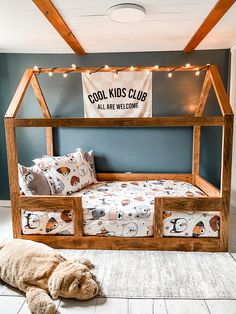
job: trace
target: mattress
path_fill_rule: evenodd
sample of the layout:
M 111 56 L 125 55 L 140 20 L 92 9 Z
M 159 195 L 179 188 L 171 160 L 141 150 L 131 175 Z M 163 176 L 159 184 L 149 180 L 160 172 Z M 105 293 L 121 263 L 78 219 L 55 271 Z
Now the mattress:
M 88 187 L 72 195 L 82 197 L 82 201 L 84 222 L 84 235 L 108 236 L 129 237 L 140 237 L 153 236 L 154 198 L 160 196 L 204 197 L 205 195 L 200 189 L 187 182 L 167 180 L 153 180 L 149 181 L 131 181 L 127 182 L 113 181 L 103 181 Z M 205 212 L 165 212 L 163 218 L 163 228 L 164 236 L 205 237 L 218 237 L 219 223 L 219 212 L 207 212 L 207 207 Z M 73 234 L 73 221 L 72 212 L 67 211 L 59 212 L 42 212 L 22 211 L 22 230 L 23 234 Z M 37 227 L 33 226 L 29 221 L 29 215 L 37 215 Z M 61 218 L 63 212 L 70 216 L 71 220 L 66 221 Z

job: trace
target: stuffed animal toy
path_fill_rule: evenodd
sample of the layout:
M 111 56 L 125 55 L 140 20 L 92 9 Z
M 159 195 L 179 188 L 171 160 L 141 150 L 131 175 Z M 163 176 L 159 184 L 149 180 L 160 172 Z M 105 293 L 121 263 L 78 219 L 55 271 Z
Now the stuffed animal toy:
M 80 300 L 87 300 L 96 296 L 99 290 L 98 285 L 89 270 L 92 266 L 91 262 L 87 259 L 83 258 L 75 261 L 71 261 L 67 260 L 53 249 L 43 244 L 27 240 L 16 239 L 0 246 L 0 279 L 26 293 L 26 298 L 30 311 L 34 314 L 52 314 L 56 313 L 56 308 L 53 301 L 59 297 L 68 298 L 74 298 Z

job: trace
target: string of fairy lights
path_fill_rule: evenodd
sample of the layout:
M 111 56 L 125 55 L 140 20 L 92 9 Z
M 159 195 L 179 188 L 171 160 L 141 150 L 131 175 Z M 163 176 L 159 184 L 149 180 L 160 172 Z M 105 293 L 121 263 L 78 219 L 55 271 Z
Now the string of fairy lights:
M 113 74 L 113 78 L 117 78 L 119 74 L 119 72 L 126 71 L 131 71 L 131 72 L 136 70 L 135 66 L 131 65 L 126 67 L 121 68 L 111 71 Z M 192 64 L 188 63 L 183 66 L 182 65 L 170 68 L 167 74 L 168 78 L 172 78 L 174 71 L 175 71 L 180 68 L 191 68 L 191 65 Z M 62 74 L 64 78 L 67 78 L 69 73 L 73 73 L 76 70 L 81 69 L 75 65 L 77 64 L 72 64 L 70 69 L 63 72 Z M 87 71 L 90 75 L 94 74 L 102 70 L 104 71 L 104 70 L 108 71 L 111 70 L 110 69 L 109 65 L 105 65 L 97 68 L 96 70 L 92 71 Z M 206 69 L 211 65 L 209 64 L 204 65 L 206 66 L 196 67 L 194 70 L 195 76 L 199 76 L 202 70 Z M 155 65 L 147 68 L 146 72 L 154 72 L 159 70 L 164 66 Z M 52 67 L 47 73 L 49 77 L 53 76 L 55 70 L 59 68 L 56 67 Z M 41 72 L 41 68 L 36 65 L 32 68 L 38 72 L 35 74 L 39 75 Z

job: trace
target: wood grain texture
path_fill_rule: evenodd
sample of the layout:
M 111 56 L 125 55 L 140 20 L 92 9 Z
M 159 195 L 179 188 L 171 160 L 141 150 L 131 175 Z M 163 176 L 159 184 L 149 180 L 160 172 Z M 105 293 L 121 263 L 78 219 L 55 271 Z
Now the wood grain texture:
M 75 235 L 82 237 L 83 235 L 83 227 L 84 229 L 83 220 L 83 212 L 82 201 L 81 197 L 73 197 L 73 204 L 74 222 L 74 227 Z
M 222 168 L 221 177 L 221 193 L 224 201 L 223 212 L 221 216 L 221 223 L 220 236 L 221 240 L 222 250 L 228 251 L 229 226 L 229 215 L 230 203 L 231 181 L 232 155 L 233 137 L 233 128 L 234 124 L 232 115 L 228 115 L 230 116 L 225 116 L 225 124 L 223 128 L 222 147 L 222 163 L 221 170 Z
M 37 99 L 43 114 L 45 118 L 51 118 L 51 114 L 50 113 L 43 94 L 40 86 L 35 74 L 33 74 L 30 82 Z M 51 127 L 47 127 L 46 130 L 46 140 L 47 150 L 47 154 L 53 156 L 53 128 Z
M 5 117 L 16 117 L 17 113 L 19 109 L 30 81 L 33 74 L 33 70 L 31 69 L 26 69 L 18 86 L 10 104 L 7 111 L 5 115 Z
M 195 115 L 197 117 L 198 117 L 202 116 L 205 108 L 206 103 L 212 83 L 209 72 L 209 70 L 207 70 L 206 73 L 203 84 L 199 99 L 196 110 Z
M 196 184 L 196 177 L 199 173 L 200 159 L 200 152 L 201 126 L 194 126 L 193 133 L 193 155 L 192 166 L 193 180 L 193 184 Z M 206 73 L 201 92 L 196 110 L 195 115 L 197 117 L 203 116 L 203 112 L 205 108 L 207 98 L 212 84 L 211 79 L 209 73 L 209 69 Z
M 200 176 L 198 175 L 196 176 L 195 185 L 198 187 L 205 193 L 209 196 L 212 197 L 221 197 L 221 193 L 219 189 L 218 189 L 213 185 L 203 178 Z
M 192 174 L 175 174 L 169 173 L 171 174 L 159 173 L 110 173 L 97 173 L 97 177 L 98 181 L 135 181 L 156 180 L 176 180 L 183 181 L 191 183 L 192 181 Z
M 47 119 L 43 118 L 21 119 L 15 119 L 14 125 L 17 127 L 92 127 L 96 128 L 101 127 L 165 127 L 192 126 L 196 125 L 209 126 L 222 126 L 224 123 L 224 118 L 219 116 L 201 117 L 181 116 L 176 117 L 163 117 L 141 118 L 55 118 Z
M 218 0 L 217 2 L 211 11 L 200 26 L 196 32 L 190 40 L 186 46 L 183 51 L 187 53 L 193 51 L 207 35 L 214 27 L 225 14 L 231 7 L 235 2 L 235 0 Z
M 163 201 L 162 207 L 163 211 L 219 211 L 223 212 L 223 199 L 220 197 L 162 197 L 162 201 Z
M 74 198 L 70 196 L 45 196 L 41 195 L 39 196 L 35 196 L 31 195 L 33 196 L 19 196 L 19 207 L 22 209 L 31 209 L 38 210 L 53 211 L 69 209 L 73 209 L 73 200 Z
M 13 126 L 13 122 L 14 118 L 5 118 L 5 123 L 6 145 L 7 149 L 8 169 L 8 174 L 11 200 L 12 218 L 13 236 L 16 237 L 21 233 L 21 223 L 19 207 L 19 198 L 18 198 L 20 191 L 19 192 L 18 167 L 17 145 L 16 140 L 16 130 Z
M 218 70 L 216 66 L 214 65 L 210 65 L 209 70 L 210 75 L 211 79 L 215 92 L 218 102 L 220 106 L 221 111 L 223 116 L 228 115 L 233 115 L 233 112 L 231 107 L 229 103 L 228 97 L 221 78 Z
M 194 126 L 193 129 L 193 145 L 192 162 L 192 166 L 193 182 L 192 182 L 195 186 L 196 182 L 196 177 L 199 173 L 200 165 L 200 155 L 201 137 L 201 126 Z
M 85 52 L 81 45 L 72 32 L 58 11 L 54 5 L 51 0 L 32 0 L 38 8 L 52 25 L 61 36 L 76 54 L 83 55 L 85 55 Z
M 56 248 L 75 249 L 101 249 L 108 250 L 106 249 L 115 250 L 150 250 L 193 251 L 204 251 L 215 252 L 220 251 L 220 240 L 216 238 L 199 238 L 201 239 L 193 238 L 171 238 L 164 237 L 159 239 L 152 237 L 127 238 L 119 237 L 107 237 L 85 236 L 81 237 L 75 236 L 62 236 L 24 235 L 19 234 L 17 238 L 27 239 L 47 244 L 52 247 Z
M 155 197 L 154 204 L 154 214 L 153 229 L 154 237 L 157 238 L 161 238 L 163 235 L 163 200 L 164 199 Z

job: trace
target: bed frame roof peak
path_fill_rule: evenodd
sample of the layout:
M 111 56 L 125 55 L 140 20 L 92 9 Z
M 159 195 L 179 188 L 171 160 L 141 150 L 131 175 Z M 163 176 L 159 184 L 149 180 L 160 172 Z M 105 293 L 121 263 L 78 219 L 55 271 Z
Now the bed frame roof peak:
M 110 67 L 107 69 L 104 67 L 89 67 L 83 68 L 77 67 L 75 68 L 30 68 L 26 69 L 19 84 L 5 115 L 5 118 L 15 118 L 20 107 L 29 84 L 31 84 L 41 109 L 45 118 L 50 119 L 51 116 L 40 86 L 37 77 L 41 73 L 48 73 L 51 71 L 56 74 L 76 72 L 74 73 L 84 72 L 88 72 L 92 73 L 100 71 L 105 72 L 123 71 L 130 67 Z M 206 71 L 205 78 L 195 114 L 195 118 L 202 116 L 211 86 L 213 86 L 222 115 L 225 116 L 233 115 L 232 109 L 229 103 L 227 95 L 217 67 L 213 65 L 201 66 L 203 65 L 193 65 L 189 67 L 183 66 L 161 66 L 158 68 L 151 66 L 137 66 L 132 69 L 132 71 L 142 71 L 163 72 L 178 71 L 185 72 L 202 70 L 200 71 Z M 173 117 L 169 117 L 170 120 Z

